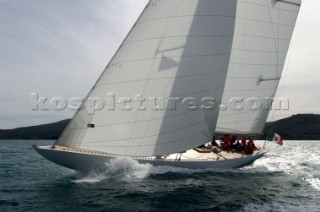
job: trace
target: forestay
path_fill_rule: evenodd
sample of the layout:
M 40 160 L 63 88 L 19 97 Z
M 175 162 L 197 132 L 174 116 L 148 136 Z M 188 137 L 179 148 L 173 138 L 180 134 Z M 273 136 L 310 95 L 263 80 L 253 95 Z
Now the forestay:
M 177 97 L 181 99 L 191 97 L 200 101 L 204 97 L 214 97 L 218 106 L 221 101 L 230 58 L 235 24 L 236 0 L 154 0 L 149 3 L 84 102 L 85 109 L 79 110 L 65 130 L 56 144 L 62 146 L 107 152 L 118 155 L 135 156 L 146 156 L 167 154 L 179 152 L 201 145 L 211 140 L 217 120 L 218 112 L 218 107 L 212 110 L 192 110 L 177 102 L 173 108 L 169 100 L 164 103 L 165 109 L 151 108 L 153 97 L 167 100 L 171 97 Z M 100 109 L 100 101 L 92 101 L 98 97 L 106 103 L 104 108 Z M 129 98 L 139 99 L 140 95 L 147 100 L 135 102 Z M 137 102 L 145 105 L 136 107 Z M 113 93 L 116 100 L 111 99 Z M 94 111 L 94 107 L 101 110 Z

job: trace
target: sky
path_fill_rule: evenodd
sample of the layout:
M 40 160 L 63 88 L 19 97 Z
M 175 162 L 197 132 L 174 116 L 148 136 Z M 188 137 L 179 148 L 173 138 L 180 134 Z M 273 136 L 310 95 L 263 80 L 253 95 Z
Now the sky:
M 32 110 L 32 101 L 35 97 L 33 93 L 38 93 L 38 97 L 48 97 L 48 99 L 59 96 L 67 100 L 73 97 L 85 97 L 111 58 L 141 12 L 148 0 L 79 0 L 75 1 L 55 0 L 0 0 L 0 101 L 1 105 L 0 116 L 0 129 L 7 129 L 53 122 L 72 117 L 74 110 L 57 111 L 53 110 Z M 320 94 L 318 87 L 320 83 L 320 65 L 319 61 L 320 38 L 320 0 L 304 0 L 299 16 L 288 54 L 283 76 L 276 96 L 288 98 L 290 103 L 288 111 L 279 111 L 271 113 L 269 120 L 275 120 L 300 113 L 320 113 Z

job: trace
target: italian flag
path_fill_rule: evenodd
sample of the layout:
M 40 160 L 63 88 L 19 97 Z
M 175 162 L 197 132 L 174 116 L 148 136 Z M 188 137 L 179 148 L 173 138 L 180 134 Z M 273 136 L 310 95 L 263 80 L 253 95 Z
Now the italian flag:
M 270 132 L 267 138 L 267 140 L 272 142 L 277 143 L 277 144 L 282 146 L 283 144 L 283 140 L 281 136 L 279 134 L 275 133 L 272 132 L 271 134 Z

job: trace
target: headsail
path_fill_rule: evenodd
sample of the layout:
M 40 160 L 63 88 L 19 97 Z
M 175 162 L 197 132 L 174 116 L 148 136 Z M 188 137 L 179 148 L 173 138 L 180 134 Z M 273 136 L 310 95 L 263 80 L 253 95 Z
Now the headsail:
M 195 110 L 186 109 L 181 103 L 176 105 L 175 109 L 169 107 L 169 101 L 164 102 L 165 110 L 150 108 L 149 103 L 160 97 L 167 100 L 171 97 L 178 97 L 182 99 L 189 97 L 200 100 L 204 97 L 214 97 L 218 105 L 221 101 L 227 72 L 229 64 L 235 24 L 236 0 L 151 0 L 131 31 L 85 100 L 85 109 L 78 111 L 56 144 L 63 146 L 108 152 L 119 155 L 136 156 L 142 156 L 159 155 L 180 152 L 208 142 L 211 138 L 217 121 L 218 113 L 218 108 L 208 111 L 199 109 Z M 146 104 L 146 108 L 139 105 L 137 109 L 135 102 Z M 100 97 L 106 103 L 102 110 Z M 101 110 L 94 111 L 97 107 Z
M 300 8 L 301 0 L 238 0 L 237 10 L 236 27 L 226 85 L 223 97 L 223 101 L 216 129 L 216 133 L 235 134 L 259 134 L 262 130 L 264 126 L 270 110 L 272 99 L 274 97 L 284 65 L 288 49 L 295 25 L 297 16 Z

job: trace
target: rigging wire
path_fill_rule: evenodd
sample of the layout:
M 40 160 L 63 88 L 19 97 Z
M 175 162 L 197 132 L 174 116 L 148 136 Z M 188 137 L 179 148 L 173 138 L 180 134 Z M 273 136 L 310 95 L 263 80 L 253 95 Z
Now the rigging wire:
M 280 37 L 280 32 L 281 10 L 278 2 L 274 2 L 274 5 L 272 1 L 271 2 L 271 7 L 268 6 L 268 12 L 270 20 L 270 24 L 271 22 L 273 32 L 276 52 L 277 64 L 275 72 L 276 78 L 279 77 L 279 55 Z M 272 19 L 272 15 L 270 9 L 271 11 L 272 7 L 277 7 L 278 11 L 278 23 L 274 23 Z M 271 106 L 271 122 L 274 118 L 276 110 L 273 109 L 273 103 Z M 277 88 L 279 84 L 279 81 L 275 81 L 275 91 Z M 274 25 L 278 25 L 276 27 L 278 27 L 276 33 L 275 27 Z M 266 0 L 266 5 L 268 5 L 269 0 Z M 273 95 L 275 98 L 276 90 L 275 92 Z M 280 73 L 281 75 L 281 70 Z M 269 116 L 270 118 L 270 115 Z

